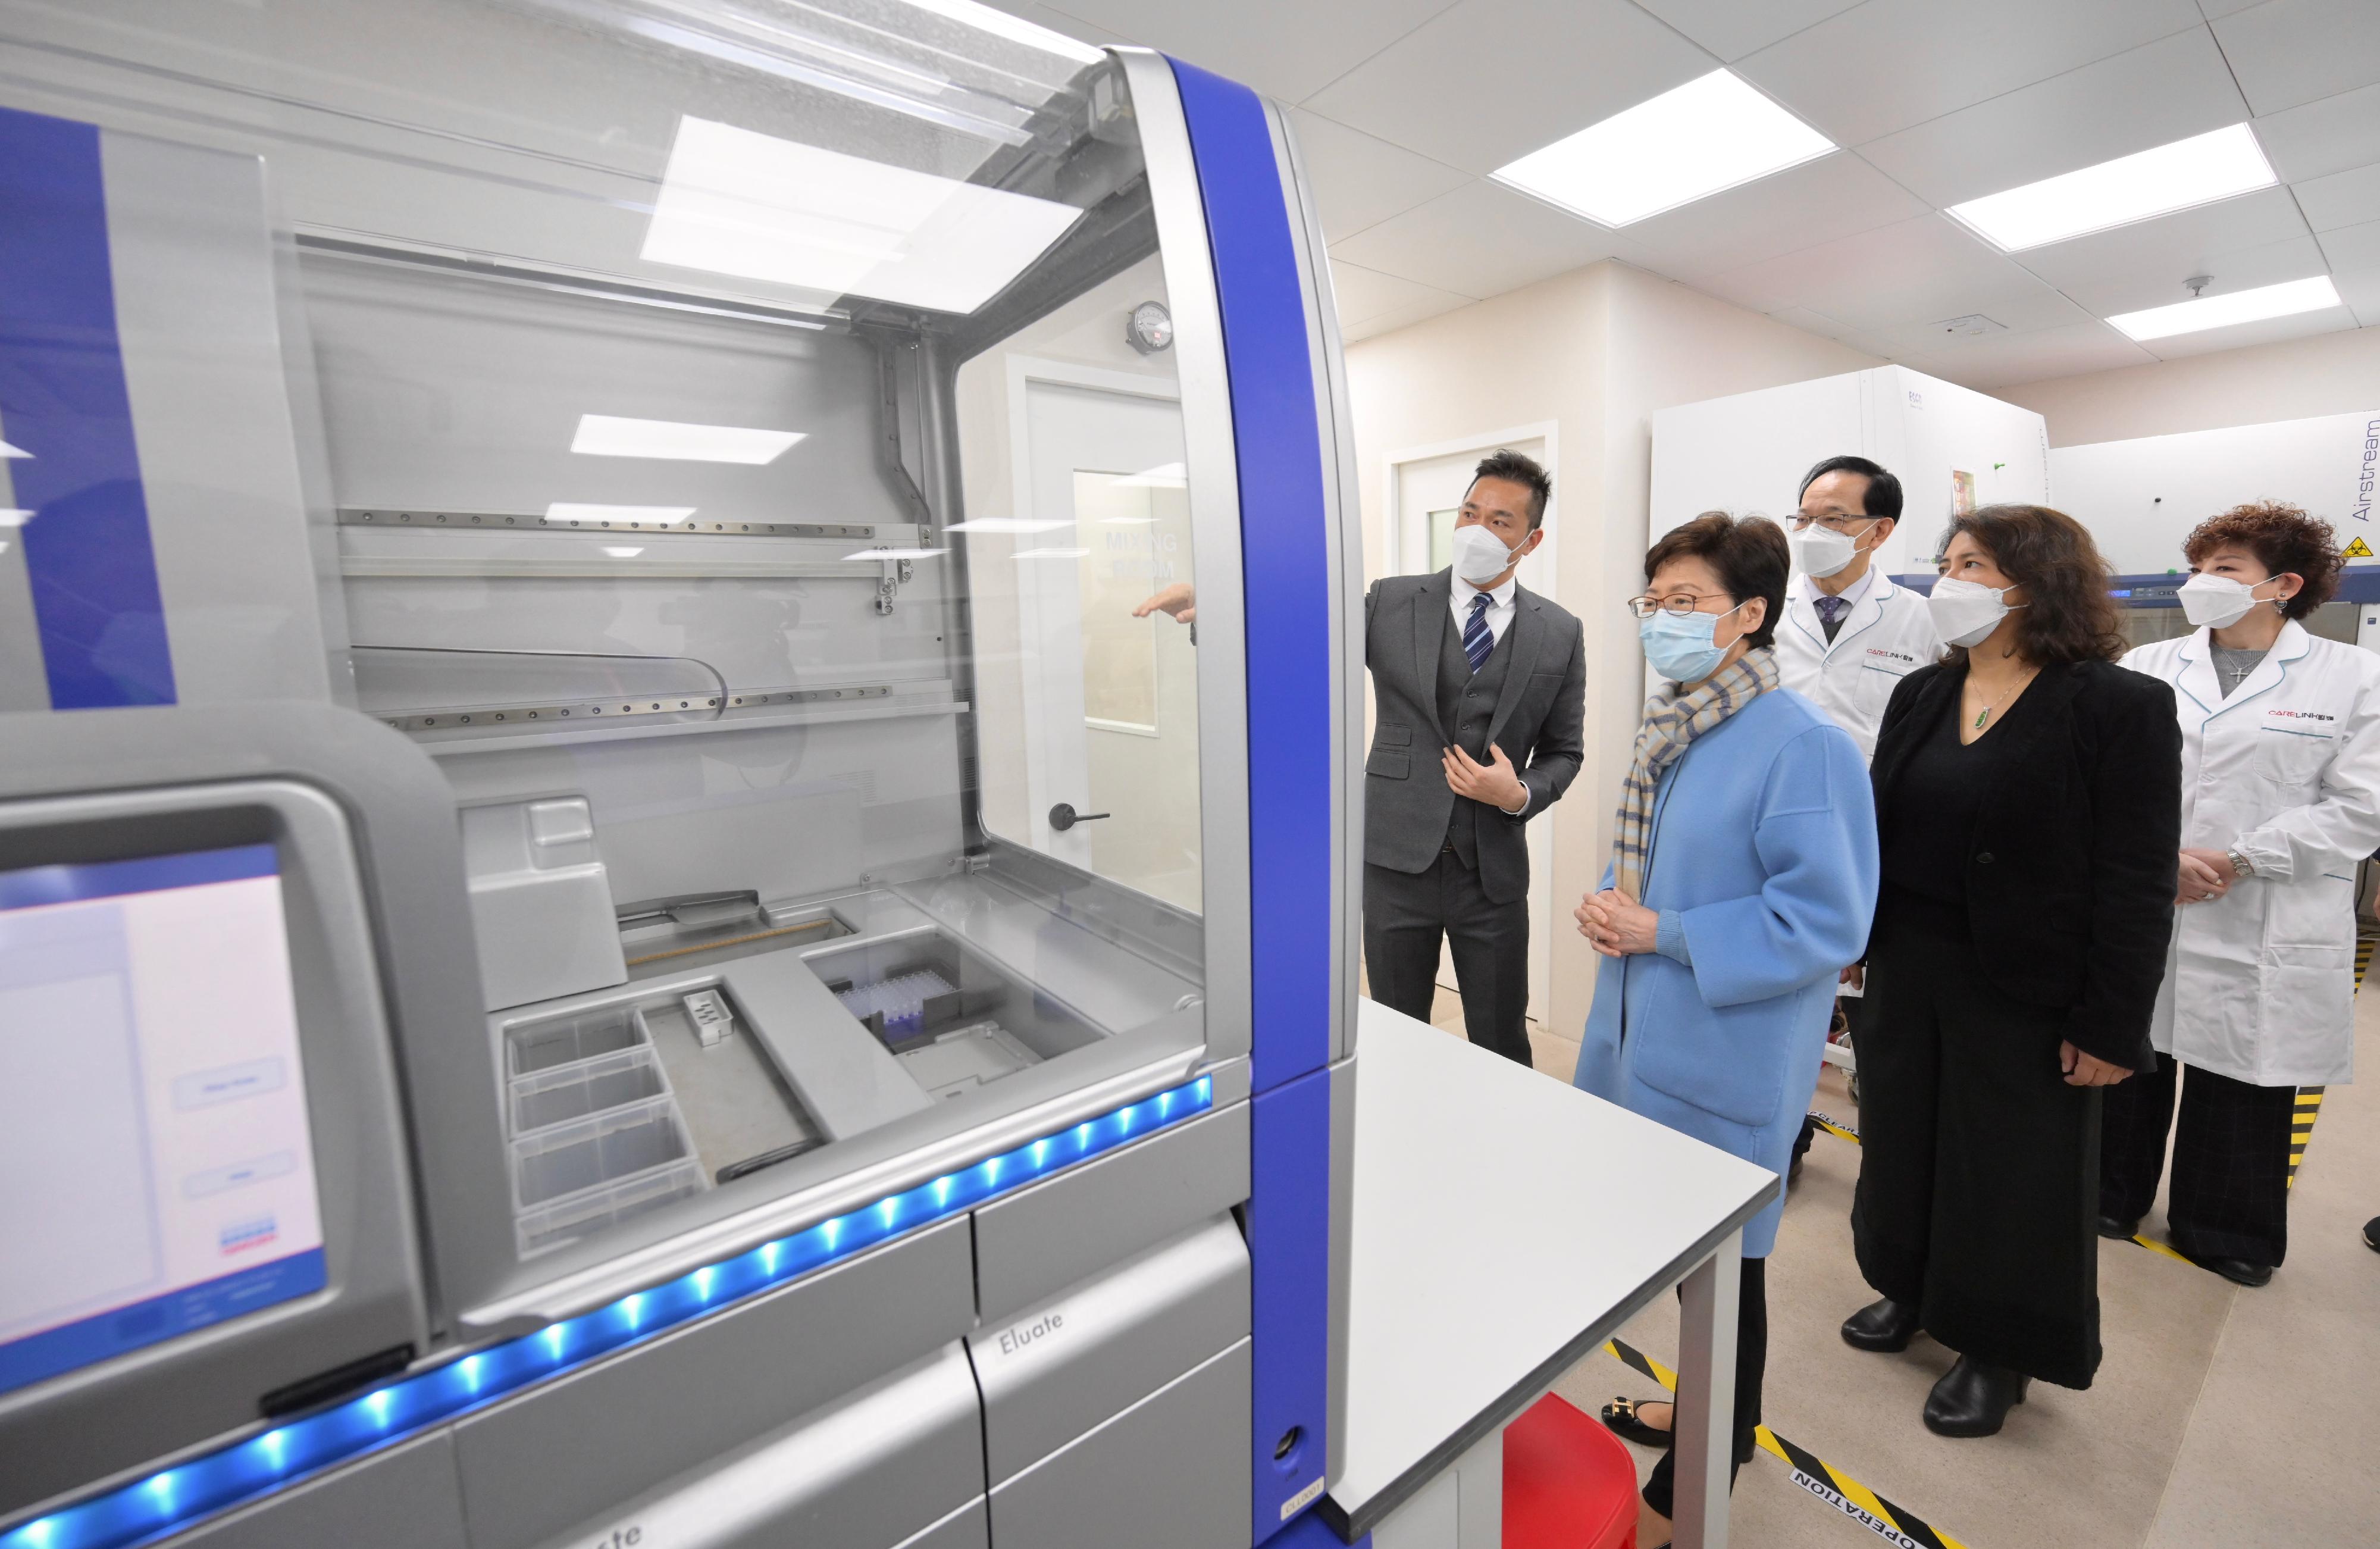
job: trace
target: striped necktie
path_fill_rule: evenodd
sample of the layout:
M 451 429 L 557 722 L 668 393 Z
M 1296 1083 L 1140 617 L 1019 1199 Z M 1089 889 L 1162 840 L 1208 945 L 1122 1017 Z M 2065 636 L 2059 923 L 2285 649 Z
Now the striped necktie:
M 1489 594 L 1482 593 L 1475 597 L 1462 637 L 1463 644 L 1472 670 L 1475 675 L 1494 649 L 1495 640 L 1484 616 L 1492 600 Z

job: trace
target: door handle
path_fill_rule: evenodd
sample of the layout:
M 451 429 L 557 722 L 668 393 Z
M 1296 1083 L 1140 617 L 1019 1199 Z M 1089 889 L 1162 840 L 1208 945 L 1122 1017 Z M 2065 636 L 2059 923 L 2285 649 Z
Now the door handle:
M 1070 803 L 1062 802 L 1053 806 L 1049 812 L 1049 821 L 1052 828 L 1061 832 L 1067 831 L 1078 823 L 1101 820 L 1110 817 L 1111 813 L 1078 813 Z

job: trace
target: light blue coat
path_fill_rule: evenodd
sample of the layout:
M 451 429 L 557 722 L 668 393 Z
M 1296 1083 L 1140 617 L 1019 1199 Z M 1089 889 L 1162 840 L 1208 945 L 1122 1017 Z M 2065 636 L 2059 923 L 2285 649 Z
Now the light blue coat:
M 1579 1088 L 1782 1175 L 1817 1074 L 1840 970 L 1864 951 L 1878 887 L 1878 847 L 1869 775 L 1855 742 L 1808 699 L 1781 688 L 1764 694 L 1694 743 L 1664 774 L 1657 789 L 1645 905 L 1659 912 L 1661 951 L 1602 962 L 1573 1083 Z M 1773 1247 L 1783 1203 L 1779 1198 L 1745 1226 L 1744 1255 L 1765 1257 Z

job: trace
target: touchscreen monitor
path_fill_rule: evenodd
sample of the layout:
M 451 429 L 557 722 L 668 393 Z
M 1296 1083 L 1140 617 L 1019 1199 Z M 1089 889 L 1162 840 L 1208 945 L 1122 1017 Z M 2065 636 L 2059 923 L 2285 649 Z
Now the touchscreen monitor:
M 12 1390 L 323 1288 L 325 1263 L 276 850 L 267 844 L 144 858 L 0 872 L 0 1393 Z

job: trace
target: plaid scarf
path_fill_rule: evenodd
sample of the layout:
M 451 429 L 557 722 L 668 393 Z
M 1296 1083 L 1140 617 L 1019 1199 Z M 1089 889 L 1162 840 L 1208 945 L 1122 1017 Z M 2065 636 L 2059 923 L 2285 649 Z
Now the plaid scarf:
M 1780 686 L 1773 647 L 1755 648 L 1688 692 L 1650 701 L 1635 741 L 1633 762 L 1623 781 L 1622 799 L 1616 816 L 1612 867 L 1617 889 L 1641 903 L 1649 859 L 1656 791 L 1661 776 L 1698 737 L 1715 728 L 1759 695 Z

